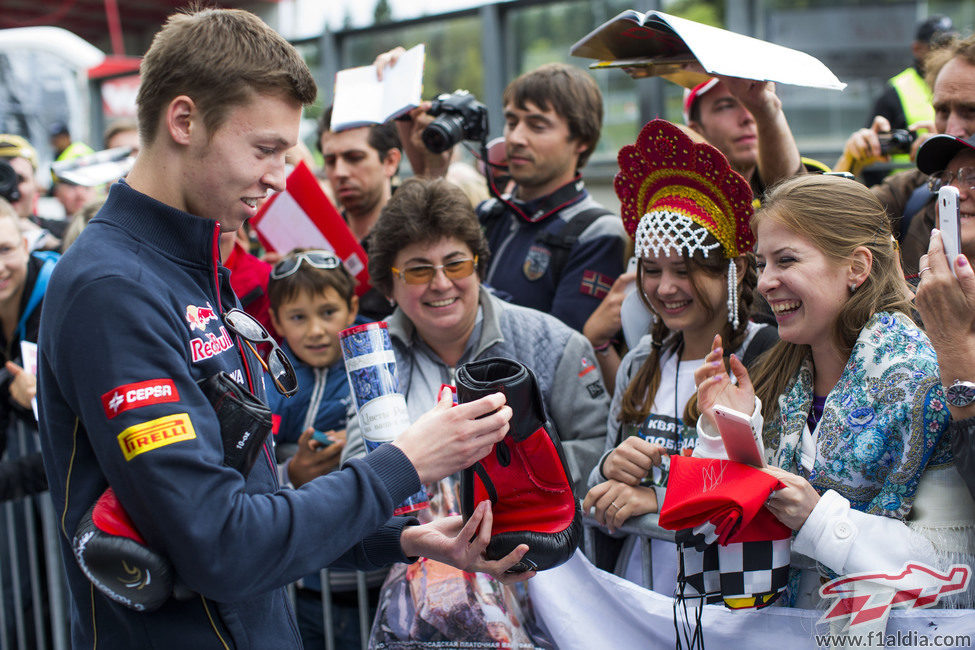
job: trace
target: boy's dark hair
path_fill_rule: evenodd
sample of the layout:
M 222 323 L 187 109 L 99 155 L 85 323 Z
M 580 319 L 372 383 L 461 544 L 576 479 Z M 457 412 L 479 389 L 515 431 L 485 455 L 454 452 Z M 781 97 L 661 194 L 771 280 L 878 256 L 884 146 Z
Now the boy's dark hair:
M 351 309 L 356 281 L 343 265 L 333 269 L 320 269 L 302 261 L 295 273 L 280 279 L 269 278 L 268 296 L 271 309 L 276 313 L 280 306 L 295 299 L 303 293 L 314 296 L 324 293 L 329 288 L 333 288 Z M 301 248 L 293 250 L 283 258 L 282 262 L 296 257 L 298 253 L 309 251 Z
M 257 93 L 276 94 L 292 98 L 302 104 L 312 104 L 317 94 L 317 87 L 307 65 L 292 45 L 251 12 L 232 9 L 204 9 L 193 13 L 178 13 L 169 17 L 166 24 L 156 35 L 140 66 L 141 82 L 137 97 L 137 118 L 142 142 L 148 145 L 154 141 L 160 117 L 168 102 L 180 95 L 187 95 L 199 106 L 207 132 L 211 133 L 221 125 L 232 108 L 244 104 Z
M 578 155 L 576 169 L 582 169 L 598 143 L 603 117 L 603 105 L 601 93 L 595 81 L 588 73 L 571 65 L 560 63 L 550 63 L 523 74 L 514 80 L 505 88 L 502 99 L 503 105 L 513 104 L 522 110 L 526 110 L 526 102 L 530 102 L 543 110 L 553 110 L 567 121 L 571 138 L 589 146 Z
M 372 284 L 384 295 L 391 296 L 393 278 L 391 268 L 396 255 L 404 248 L 413 244 L 434 243 L 446 238 L 454 238 L 466 244 L 478 259 L 478 273 L 481 278 L 487 266 L 489 251 L 482 229 L 469 200 L 460 188 L 443 178 L 430 179 L 413 177 L 402 184 L 384 207 L 369 236 L 369 272 Z
M 399 137 L 398 131 L 392 120 L 384 123 L 369 126 L 369 134 L 367 140 L 369 146 L 376 150 L 381 161 L 385 160 L 388 153 L 391 149 L 401 150 L 402 146 Z M 332 110 L 330 105 L 320 117 L 317 123 L 317 127 L 315 145 L 319 152 L 324 155 L 321 143 L 323 134 L 331 131 L 330 127 Z

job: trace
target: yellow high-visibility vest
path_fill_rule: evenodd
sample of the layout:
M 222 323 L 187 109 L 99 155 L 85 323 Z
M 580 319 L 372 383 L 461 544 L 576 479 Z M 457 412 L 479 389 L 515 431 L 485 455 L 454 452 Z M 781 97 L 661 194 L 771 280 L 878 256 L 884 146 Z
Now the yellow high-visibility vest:
M 932 105 L 932 91 L 913 65 L 893 77 L 889 81 L 897 93 L 908 126 L 922 121 L 933 122 L 935 115 Z M 906 154 L 898 154 L 891 156 L 892 162 L 905 163 L 910 163 L 910 156 Z

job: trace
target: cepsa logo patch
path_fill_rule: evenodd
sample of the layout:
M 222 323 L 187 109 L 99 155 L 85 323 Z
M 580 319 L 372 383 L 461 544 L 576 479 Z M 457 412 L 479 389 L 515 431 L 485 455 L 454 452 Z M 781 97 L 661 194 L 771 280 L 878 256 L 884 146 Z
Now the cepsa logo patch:
M 172 379 L 161 378 L 122 385 L 102 395 L 103 407 L 107 418 L 111 419 L 123 412 L 136 408 L 162 403 L 179 401 L 179 395 Z
M 125 459 L 129 461 L 141 454 L 173 443 L 197 438 L 188 413 L 180 413 L 162 417 L 143 423 L 131 426 L 120 433 L 117 438 Z

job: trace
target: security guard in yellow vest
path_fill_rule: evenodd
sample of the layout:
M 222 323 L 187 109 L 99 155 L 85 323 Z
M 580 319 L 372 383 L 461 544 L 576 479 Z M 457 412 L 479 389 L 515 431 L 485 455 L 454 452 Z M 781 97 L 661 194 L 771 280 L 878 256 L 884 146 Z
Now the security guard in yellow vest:
M 930 49 L 955 34 L 951 19 L 943 15 L 932 15 L 918 25 L 911 49 L 915 63 L 890 79 L 884 92 L 876 101 L 870 120 L 866 125 L 868 129 L 875 115 L 884 116 L 889 122 L 892 130 L 905 129 L 912 125 L 922 122 L 934 122 L 934 113 L 931 103 L 931 90 L 923 78 L 922 60 Z M 907 154 L 891 155 L 891 162 L 909 165 L 911 160 Z

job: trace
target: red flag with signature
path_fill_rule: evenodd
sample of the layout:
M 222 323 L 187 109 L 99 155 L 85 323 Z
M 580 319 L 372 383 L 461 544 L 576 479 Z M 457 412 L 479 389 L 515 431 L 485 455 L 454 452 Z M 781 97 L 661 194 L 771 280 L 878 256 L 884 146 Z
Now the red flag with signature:
M 355 278 L 357 282 L 355 293 L 360 296 L 370 288 L 366 253 L 349 229 L 344 219 L 325 194 L 314 175 L 302 160 L 287 178 L 285 190 L 272 196 L 263 204 L 251 223 L 265 249 L 285 254 L 295 248 L 306 248 L 330 250 L 343 260 L 345 267 Z

